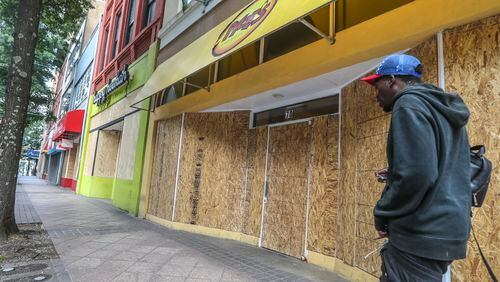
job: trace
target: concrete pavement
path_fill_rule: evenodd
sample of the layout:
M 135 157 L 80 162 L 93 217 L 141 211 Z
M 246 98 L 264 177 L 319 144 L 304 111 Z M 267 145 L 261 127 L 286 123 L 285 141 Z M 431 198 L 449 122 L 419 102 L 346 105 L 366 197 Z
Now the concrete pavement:
M 169 229 L 151 222 L 130 216 L 113 207 L 110 202 L 105 200 L 91 199 L 76 195 L 70 191 L 53 186 L 35 178 L 22 177 L 19 181 L 48 232 L 72 281 L 347 281 L 333 273 L 289 257 L 259 248 L 233 241 L 213 238 Z

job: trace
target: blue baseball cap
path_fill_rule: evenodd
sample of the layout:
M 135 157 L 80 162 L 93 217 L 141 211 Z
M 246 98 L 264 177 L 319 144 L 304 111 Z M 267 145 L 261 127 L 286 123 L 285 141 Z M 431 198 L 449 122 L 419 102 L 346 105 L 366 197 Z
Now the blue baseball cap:
M 421 63 L 417 58 L 409 55 L 403 54 L 398 54 L 396 55 L 391 55 L 385 58 L 379 65 L 376 70 L 375 74 L 362 78 L 361 80 L 373 85 L 377 79 L 383 76 L 390 75 L 401 75 L 414 76 L 421 79 L 421 72 L 417 70 Z

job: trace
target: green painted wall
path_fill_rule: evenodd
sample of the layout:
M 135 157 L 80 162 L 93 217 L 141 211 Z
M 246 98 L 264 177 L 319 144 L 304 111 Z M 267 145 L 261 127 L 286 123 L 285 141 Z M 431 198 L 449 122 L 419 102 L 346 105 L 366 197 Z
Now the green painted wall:
M 149 112 L 142 111 L 140 114 L 141 115 L 135 157 L 133 175 L 133 180 L 115 179 L 112 192 L 112 200 L 114 205 L 137 216 L 139 206 L 142 178 L 144 160 L 146 144 L 147 132 L 149 116 Z
M 109 199 L 111 198 L 114 181 L 114 179 L 112 178 L 95 177 L 89 176 L 82 176 L 79 180 L 81 183 L 78 193 L 89 197 L 98 198 L 104 198 Z
M 140 112 L 140 123 L 134 165 L 133 180 L 128 180 L 87 176 L 83 175 L 88 144 L 91 118 L 113 105 L 125 97 L 129 93 L 143 86 L 154 71 L 156 64 L 156 60 L 159 46 L 155 43 L 150 46 L 148 51 L 133 63 L 129 65 L 129 71 L 131 79 L 128 85 L 124 85 L 110 94 L 108 103 L 99 107 L 93 104 L 93 96 L 90 97 L 89 102 L 86 122 L 84 143 L 80 161 L 79 176 L 77 187 L 78 194 L 90 197 L 111 199 L 114 205 L 132 214 L 137 215 L 140 200 L 140 196 L 147 132 L 149 116 L 149 112 L 143 111 Z M 146 100 L 142 105 L 150 103 Z
M 89 184 L 85 184 L 84 178 L 84 170 L 86 159 L 89 135 L 90 130 L 89 130 L 92 112 L 91 111 L 92 108 L 89 106 L 93 104 L 94 95 L 89 97 L 87 107 L 86 117 L 83 135 L 84 136 L 83 140 L 82 150 L 80 156 L 80 162 L 78 176 L 76 194 L 88 195 L 90 192 Z

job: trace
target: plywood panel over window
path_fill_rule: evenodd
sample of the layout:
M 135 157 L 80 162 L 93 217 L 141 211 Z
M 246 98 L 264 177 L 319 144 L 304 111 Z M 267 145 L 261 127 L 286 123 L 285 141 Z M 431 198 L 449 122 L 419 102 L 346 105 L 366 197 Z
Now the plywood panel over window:
M 80 165 L 81 155 L 80 143 L 77 143 L 73 146 L 75 146 L 75 159 L 73 167 L 73 173 L 71 174 L 71 178 L 75 180 L 79 179 L 78 178 L 79 169 Z M 79 139 L 79 142 L 81 142 L 81 139 Z
M 69 162 L 71 150 L 70 152 L 69 150 L 64 152 L 63 165 L 62 167 L 61 178 L 67 178 L 67 171 L 69 166 Z
M 68 156 L 69 154 L 68 161 L 66 172 L 64 177 L 69 179 L 77 179 L 75 178 L 74 178 L 75 170 L 74 171 L 75 165 L 75 163 L 78 162 L 77 157 L 78 152 L 79 144 L 75 143 L 74 145 L 73 143 L 73 148 L 69 151 L 67 151 Z
M 91 176 L 94 162 L 94 158 L 97 142 L 96 144 L 98 132 L 96 130 L 95 132 L 89 133 L 87 139 L 88 137 L 85 159 L 84 175 L 87 176 Z
M 118 155 L 121 133 L 120 131 L 114 131 L 100 130 L 97 145 L 97 151 L 95 159 L 94 171 L 93 176 L 100 177 L 111 178 L 115 177 L 116 167 L 116 162 Z
M 249 126 L 249 112 L 231 112 L 229 113 L 190 113 L 185 115 L 179 182 L 176 206 L 175 221 L 194 224 L 231 231 L 242 231 L 242 216 L 245 182 L 248 124 Z
M 265 168 L 268 127 L 259 127 L 254 129 L 249 130 L 248 140 L 247 157 L 246 180 L 244 194 L 243 223 L 243 233 L 257 237 L 260 235 L 260 230 L 264 182 L 265 174 Z
M 265 202 L 262 242 L 264 247 L 296 257 L 301 257 L 304 253 L 306 221 L 306 210 L 308 186 L 308 175 L 310 160 L 311 125 L 307 122 L 298 124 L 270 128 L 269 139 L 268 156 L 266 204 Z
M 471 144 L 484 144 L 487 149 L 487 157 L 492 161 L 494 168 L 488 193 L 482 208 L 474 210 L 473 224 L 479 242 L 486 257 L 497 276 L 500 272 L 500 219 L 500 170 L 499 166 L 500 160 L 500 109 L 500 14 L 486 19 L 453 29 L 444 32 L 444 48 L 445 60 L 446 88 L 461 95 L 472 113 L 467 127 Z M 476 245 L 472 238 L 467 251 L 468 259 L 455 262 L 453 266 L 453 280 L 458 281 L 491 281 L 481 259 Z
M 330 256 L 334 256 L 335 252 L 337 227 L 337 205 L 339 156 L 338 154 L 339 146 L 339 115 L 316 117 L 313 123 L 313 132 L 311 148 L 311 170 L 310 203 L 308 227 L 308 250 L 314 251 L 320 253 Z
M 135 159 L 137 151 L 137 144 L 139 135 L 141 112 L 128 116 L 124 119 L 124 123 L 123 127 L 122 138 L 120 143 L 119 156 L 119 160 L 117 164 L 117 178 L 119 179 L 132 180 L 134 176 L 135 163 Z
M 153 165 L 148 213 L 170 221 L 172 217 L 174 192 L 176 180 L 179 141 L 181 129 L 181 116 L 166 120 L 159 121 L 157 127 L 157 137 L 155 145 L 155 151 Z

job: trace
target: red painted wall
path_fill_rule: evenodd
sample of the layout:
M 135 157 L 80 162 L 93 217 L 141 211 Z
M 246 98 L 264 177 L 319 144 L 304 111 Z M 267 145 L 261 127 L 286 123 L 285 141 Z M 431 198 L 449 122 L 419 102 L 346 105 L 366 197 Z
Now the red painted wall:
M 75 180 L 67 178 L 62 178 L 61 176 L 60 182 L 60 186 L 65 188 L 69 188 L 73 191 L 76 191 L 77 181 L 78 180 Z
M 61 177 L 60 181 L 60 185 L 61 187 L 70 188 L 72 184 L 73 179 L 65 178 Z

